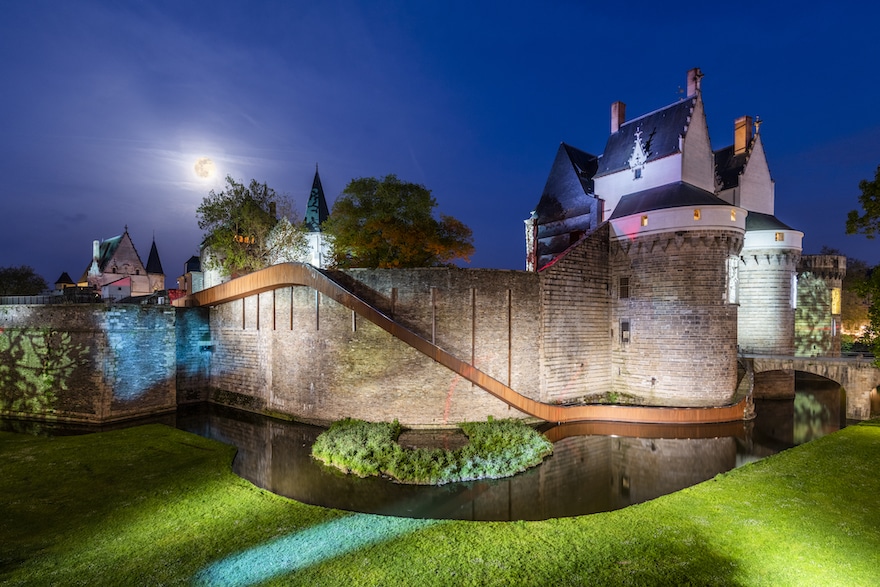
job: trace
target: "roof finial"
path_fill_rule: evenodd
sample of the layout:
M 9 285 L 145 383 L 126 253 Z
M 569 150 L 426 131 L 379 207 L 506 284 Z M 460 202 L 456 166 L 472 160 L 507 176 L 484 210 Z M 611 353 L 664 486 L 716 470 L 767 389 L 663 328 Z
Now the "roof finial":
M 763 122 L 760 117 L 760 116 L 756 115 L 754 124 L 755 126 L 755 135 L 759 134 L 760 127 Z
M 127 233 L 128 231 L 128 227 L 127 223 L 124 227 L 124 232 Z

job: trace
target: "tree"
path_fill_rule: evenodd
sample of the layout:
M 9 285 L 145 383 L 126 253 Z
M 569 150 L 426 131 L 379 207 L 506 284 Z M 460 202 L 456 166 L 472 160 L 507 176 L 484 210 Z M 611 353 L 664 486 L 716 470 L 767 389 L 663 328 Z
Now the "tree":
M 859 197 L 859 201 L 865 213 L 860 216 L 857 210 L 853 210 L 848 213 L 846 224 L 846 234 L 863 234 L 869 239 L 873 239 L 880 231 L 880 166 L 878 166 L 873 181 L 863 180 L 859 181 L 859 188 L 862 192 Z
M 863 180 L 859 182 L 860 195 L 859 200 L 864 213 L 860 216 L 857 210 L 849 211 L 846 223 L 846 234 L 862 234 L 872 240 L 880 231 L 880 166 L 878 166 L 873 181 Z M 868 309 L 869 331 L 866 335 L 866 342 L 870 345 L 875 356 L 875 364 L 880 367 L 880 319 L 880 265 L 866 272 L 865 278 L 858 284 L 858 292 L 871 303 Z
M 212 189 L 197 210 L 199 228 L 206 231 L 203 244 L 212 253 L 207 256 L 207 268 L 219 268 L 224 276 L 234 276 L 255 271 L 276 263 L 298 259 L 304 257 L 307 247 L 306 237 L 302 226 L 290 222 L 287 217 L 296 213 L 289 197 L 279 195 L 271 188 L 254 180 L 247 186 L 227 176 L 225 189 L 217 193 Z
M 47 284 L 43 277 L 37 274 L 33 268 L 26 265 L 18 266 L 0 267 L 0 295 L 35 295 L 39 294 L 47 289 Z
M 334 204 L 330 216 L 323 226 L 332 241 L 332 258 L 335 265 L 342 268 L 357 267 L 420 267 L 450 265 L 453 260 L 460 258 L 467 261 L 474 250 L 471 229 L 455 218 L 443 214 L 438 221 L 433 213 L 437 203 L 430 190 L 419 184 L 404 182 L 392 174 L 382 178 L 360 178 L 352 180 Z

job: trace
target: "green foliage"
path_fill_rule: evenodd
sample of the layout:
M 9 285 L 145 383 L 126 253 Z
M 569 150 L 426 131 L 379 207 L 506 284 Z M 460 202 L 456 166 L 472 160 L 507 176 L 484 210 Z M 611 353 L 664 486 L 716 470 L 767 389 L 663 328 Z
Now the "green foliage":
M 469 443 L 460 449 L 449 451 L 437 448 L 404 449 L 396 441 L 402 430 L 400 423 L 371 423 L 354 419 L 347 419 L 336 422 L 316 439 L 312 449 L 313 456 L 326 464 L 362 477 L 385 475 L 403 483 L 420 484 L 439 484 L 485 478 L 500 478 L 513 475 L 541 463 L 544 457 L 552 453 L 552 443 L 523 422 L 516 420 L 495 420 L 490 418 L 487 422 L 465 423 L 460 426 L 469 439 Z
M 860 215 L 857 210 L 853 210 L 848 213 L 846 224 L 846 234 L 863 234 L 869 239 L 874 239 L 880 230 L 880 165 L 878 165 L 873 181 L 861 180 L 859 186 L 861 194 L 858 198 L 864 214 Z
M 257 488 L 232 473 L 233 447 L 159 425 L 74 437 L 32 437 L 0 432 L 0 584 L 6 585 L 433 585 L 876 585 L 880 527 L 877 523 L 879 421 L 853 426 L 667 496 L 612 512 L 537 522 L 430 521 L 359 514 L 304 505 Z M 204 570 L 223 562 L 228 574 L 204 580 Z M 347 550 L 333 547 L 356 544 Z
M 846 227 L 847 234 L 862 234 L 869 239 L 874 239 L 880 230 L 880 166 L 878 166 L 873 181 L 864 180 L 860 181 L 859 186 L 861 193 L 859 201 L 864 213 L 860 215 L 857 210 L 850 211 L 847 216 Z M 870 301 L 870 305 L 868 309 L 869 332 L 866 337 L 869 341 L 876 359 L 875 364 L 880 368 L 880 336 L 876 336 L 880 331 L 880 267 L 876 267 L 868 272 L 865 278 L 858 286 L 858 292 L 866 299 Z
M 210 252 L 203 261 L 208 269 L 219 268 L 224 276 L 235 276 L 259 270 L 276 263 L 295 260 L 304 255 L 307 245 L 304 229 L 298 224 L 292 224 L 287 218 L 296 214 L 289 198 L 279 195 L 271 188 L 252 179 L 247 186 L 227 176 L 225 189 L 219 192 L 211 190 L 197 210 L 199 228 L 206 231 L 203 243 Z
M 40 294 L 47 289 L 47 282 L 31 267 L 26 265 L 18 266 L 0 267 L 0 295 L 19 295 L 23 296 Z
M 402 181 L 392 174 L 382 179 L 362 178 L 352 180 L 334 204 L 332 211 L 323 228 L 331 237 L 333 263 L 339 268 L 362 267 L 421 267 L 445 265 L 458 258 L 467 261 L 474 250 L 471 230 L 456 218 L 442 215 L 439 221 L 432 216 L 437 203 L 428 189 L 421 185 Z

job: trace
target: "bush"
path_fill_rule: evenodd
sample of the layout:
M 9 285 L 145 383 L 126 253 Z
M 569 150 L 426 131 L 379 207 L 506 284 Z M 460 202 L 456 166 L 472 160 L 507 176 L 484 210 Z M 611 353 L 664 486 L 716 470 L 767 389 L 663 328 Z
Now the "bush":
M 460 424 L 461 429 L 469 437 L 469 443 L 460 449 L 448 451 L 437 448 L 405 449 L 396 442 L 403 428 L 396 420 L 392 423 L 372 423 L 349 418 L 334 423 L 317 438 L 312 448 L 312 456 L 328 465 L 362 477 L 383 475 L 407 484 L 440 484 L 478 479 L 508 477 L 541 463 L 545 457 L 552 453 L 552 443 L 520 420 L 492 420 Z

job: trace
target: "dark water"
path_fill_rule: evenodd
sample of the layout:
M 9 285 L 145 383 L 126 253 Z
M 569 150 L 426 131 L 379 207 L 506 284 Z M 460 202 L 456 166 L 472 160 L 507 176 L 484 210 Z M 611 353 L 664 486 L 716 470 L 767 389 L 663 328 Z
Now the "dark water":
M 757 417 L 754 421 L 704 426 L 681 426 L 586 423 L 541 429 L 554 443 L 554 453 L 539 466 L 511 478 L 430 486 L 401 485 L 379 478 L 360 479 L 324 466 L 311 458 L 310 447 L 323 428 L 277 420 L 217 406 L 204 405 L 181 409 L 175 414 L 156 419 L 178 428 L 239 447 L 232 470 L 242 477 L 273 492 L 306 503 L 354 511 L 411 517 L 477 520 L 536 520 L 587 514 L 618 509 L 688 487 L 744 464 L 833 432 L 846 425 L 841 387 L 827 380 L 804 377 L 797 380 L 795 400 L 756 401 Z M 0 422 L 0 428 L 10 429 L 11 422 Z

